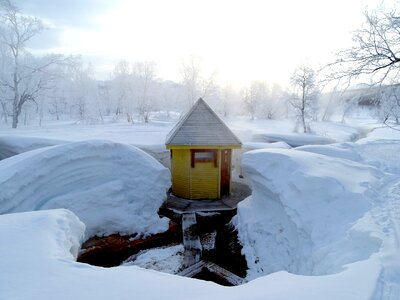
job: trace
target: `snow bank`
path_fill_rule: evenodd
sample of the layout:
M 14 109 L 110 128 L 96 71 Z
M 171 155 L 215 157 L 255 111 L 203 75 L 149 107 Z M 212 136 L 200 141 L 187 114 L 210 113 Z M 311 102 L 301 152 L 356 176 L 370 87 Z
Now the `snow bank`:
M 307 134 L 297 133 L 262 133 L 260 134 L 255 134 L 252 138 L 252 142 L 259 142 L 270 143 L 277 142 L 281 141 L 286 143 L 292 147 L 296 147 L 305 145 L 322 144 L 329 144 L 337 142 L 330 138 L 323 136 Z
M 276 149 L 274 148 L 290 149 L 291 147 L 287 144 L 284 142 L 262 143 L 263 142 L 247 142 L 243 144 L 241 149 L 236 149 L 233 151 L 232 164 L 232 168 L 233 174 L 232 178 L 238 180 L 234 177 L 239 176 L 243 177 L 243 173 L 241 167 L 241 163 L 242 155 L 247 152 L 252 150 L 261 149 Z
M 287 300 L 291 299 L 358 300 L 369 300 L 376 286 L 376 282 L 381 270 L 377 260 L 371 259 L 368 263 L 360 262 L 350 265 L 341 273 L 328 276 L 301 276 L 283 272 L 279 272 L 260 278 L 242 286 L 232 287 L 223 287 L 210 282 L 186 278 L 144 269 L 134 266 L 124 266 L 112 268 L 103 268 L 75 262 L 77 247 L 83 236 L 83 225 L 74 214 L 66 210 L 52 210 L 0 215 L 0 240 L 5 247 L 0 247 L 0 299 L 60 300 L 81 299 L 126 299 L 139 298 L 143 300 L 162 299 L 184 300 L 189 299 L 218 299 L 223 300 L 262 299 Z
M 343 144 L 323 145 L 308 145 L 295 148 L 297 150 L 310 152 L 338 158 L 350 160 L 357 162 L 363 161 L 361 157 L 357 152 L 355 148 L 355 144 L 351 143 L 341 143 Z
M 364 128 L 358 124 L 356 125 L 351 125 L 340 122 L 311 122 L 311 128 L 312 132 L 318 135 L 326 136 L 335 140 L 339 142 L 348 142 L 353 141 L 361 137 L 365 132 L 366 128 Z
M 57 208 L 67 208 L 74 212 L 87 225 L 87 235 L 102 234 L 110 234 L 114 232 L 127 233 L 155 233 L 167 228 L 167 220 L 158 218 L 157 211 L 165 198 L 166 192 L 170 185 L 170 172 L 151 157 L 135 147 L 106 141 L 84 141 L 55 146 L 31 151 L 0 161 L 0 213 L 6 213 Z
M 243 143 L 242 148 L 248 150 L 246 151 L 252 150 L 261 149 L 280 148 L 285 149 L 289 149 L 292 147 L 287 144 L 288 143 L 282 142 L 274 142 L 270 143 L 256 142 L 246 142 L 248 143 Z
M 253 195 L 239 204 L 236 223 L 243 248 L 249 267 L 248 277 L 252 278 L 282 270 L 298 274 L 328 274 L 341 271 L 343 265 L 367 258 L 380 247 L 380 240 L 370 234 L 354 227 L 354 223 L 361 219 L 370 207 L 367 195 L 368 189 L 382 174 L 374 168 L 350 161 L 307 152 L 281 149 L 254 150 L 243 155 L 242 166 L 245 174 L 250 177 L 253 188 Z
M 399 157 L 400 149 L 400 139 L 389 139 L 375 140 L 370 137 L 368 137 L 359 141 L 355 144 L 355 148 L 357 152 L 365 163 L 372 165 L 384 171 L 396 174 L 400 174 L 400 161 Z
M 0 160 L 25 152 L 32 150 L 41 148 L 51 146 L 62 144 L 67 142 L 60 140 L 50 139 L 34 137 L 7 136 L 0 136 Z

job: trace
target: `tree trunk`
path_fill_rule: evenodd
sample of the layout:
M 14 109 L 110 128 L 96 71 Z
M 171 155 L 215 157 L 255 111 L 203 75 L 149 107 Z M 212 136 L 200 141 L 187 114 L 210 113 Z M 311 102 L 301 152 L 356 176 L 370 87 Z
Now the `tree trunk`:
M 14 55 L 14 59 L 15 67 L 14 65 L 13 84 L 14 93 L 13 106 L 13 115 L 12 128 L 17 128 L 18 122 L 19 112 L 20 114 L 19 106 L 20 98 L 19 89 L 19 85 L 18 76 L 19 70 L 18 51 L 16 51 Z
M 13 103 L 13 107 L 12 122 L 12 128 L 17 128 L 19 114 L 18 113 L 18 108 L 17 104 L 18 103 Z M 15 100 L 13 101 L 15 102 Z
M 307 131 L 306 123 L 305 118 L 306 100 L 305 90 L 306 86 L 305 82 L 303 82 L 302 93 L 302 102 L 301 113 L 301 117 L 303 128 L 303 132 L 306 133 Z
M 7 111 L 6 104 L 3 102 L 1 102 L 2 110 L 3 110 L 2 114 L 5 124 L 8 124 L 8 120 Z

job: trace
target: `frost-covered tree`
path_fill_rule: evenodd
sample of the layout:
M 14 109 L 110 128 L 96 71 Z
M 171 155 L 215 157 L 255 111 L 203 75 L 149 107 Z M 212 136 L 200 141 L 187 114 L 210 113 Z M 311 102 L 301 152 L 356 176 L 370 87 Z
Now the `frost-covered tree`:
M 114 69 L 114 77 L 112 81 L 112 95 L 115 100 L 115 106 L 114 111 L 117 116 L 124 112 L 126 115 L 128 123 L 133 123 L 133 118 L 134 106 L 132 92 L 132 81 L 131 83 L 132 72 L 130 64 L 126 60 L 122 60 L 117 63 Z
M 133 77 L 134 95 L 136 99 L 137 105 L 137 110 L 140 118 L 146 123 L 149 121 L 150 113 L 154 106 L 156 101 L 155 92 L 156 88 L 155 75 L 155 62 L 145 61 L 143 62 L 138 62 L 133 65 Z
M 182 79 L 181 83 L 183 87 L 184 91 L 184 96 L 187 108 L 192 106 L 199 98 L 215 98 L 217 93 L 218 88 L 216 81 L 216 73 L 214 73 L 209 76 L 205 76 L 202 71 L 201 64 L 201 59 L 192 55 L 189 60 L 183 62 L 180 71 Z
M 159 98 L 160 96 L 159 103 L 161 109 L 166 111 L 167 117 L 170 118 L 171 116 L 171 111 L 180 111 L 180 107 L 182 107 L 182 86 L 178 83 L 171 81 L 162 81 L 159 86 Z
M 201 95 L 200 86 L 201 82 L 201 78 L 200 61 L 198 58 L 192 57 L 187 61 L 183 63 L 180 71 L 182 79 L 182 84 L 184 87 L 185 93 L 185 97 L 188 107 L 191 107 L 194 103 Z
M 373 82 L 382 83 L 386 80 L 392 80 L 398 77 L 398 73 L 400 68 L 400 15 L 395 7 L 387 11 L 382 7 L 373 11 L 364 13 L 365 17 L 365 21 L 361 28 L 355 31 L 353 37 L 353 46 L 338 53 L 337 58 L 333 63 L 328 64 L 327 68 L 329 71 L 327 77 L 331 80 L 351 80 L 361 78 L 371 78 Z
M 97 100 L 97 85 L 94 78 L 92 66 L 90 65 L 85 66 L 82 62 L 78 62 L 69 68 L 70 77 L 69 86 L 69 95 L 71 103 L 71 112 L 78 120 L 78 122 L 96 123 L 103 117 L 99 113 Z
M 317 97 L 318 93 L 318 89 L 316 81 L 316 75 L 313 69 L 305 65 L 302 65 L 295 70 L 291 78 L 291 81 L 293 89 L 293 96 L 291 100 L 291 104 L 294 110 L 296 118 L 297 124 L 301 124 L 303 132 L 305 133 L 309 131 L 309 122 L 313 115 L 315 110 Z
M 280 104 L 282 101 L 283 91 L 279 85 L 275 84 L 274 84 L 271 89 L 267 90 L 266 86 L 265 88 L 262 95 L 263 95 L 261 99 L 261 105 L 260 109 L 261 111 L 262 117 L 268 119 L 273 119 L 277 118 L 279 114 Z
M 354 80 L 370 81 L 371 85 L 391 85 L 399 83 L 400 61 L 400 14 L 398 11 L 398 1 L 395 1 L 394 7 L 388 8 L 382 5 L 374 10 L 364 12 L 365 22 L 359 29 L 354 32 L 353 39 L 353 46 L 338 53 L 336 60 L 325 67 L 326 75 L 329 81 L 336 80 L 340 82 L 345 81 L 348 85 Z M 397 120 L 391 116 L 398 110 L 398 103 L 393 96 L 383 96 L 381 115 L 382 119 L 386 122 L 392 119 Z
M 238 106 L 240 106 L 241 98 L 239 93 L 235 89 L 232 85 L 228 84 L 227 83 L 220 91 L 220 110 L 223 116 L 226 117 L 238 112 Z
M 43 30 L 43 26 L 41 21 L 35 17 L 24 15 L 20 11 L 15 5 L 8 0 L 0 0 L 1 17 L 0 30 L 0 42 L 2 45 L 2 55 L 3 65 L 0 76 L 0 83 L 3 88 L 5 93 L 9 95 L 11 104 L 12 127 L 17 128 L 19 117 L 25 104 L 28 102 L 37 103 L 37 98 L 43 90 L 48 89 L 54 77 L 51 72 L 52 66 L 65 60 L 61 55 L 49 55 L 38 58 L 31 55 L 27 50 L 28 45 L 31 40 Z
M 379 101 L 380 107 L 379 112 L 379 116 L 383 123 L 389 125 L 388 122 L 390 121 L 394 121 L 396 125 L 400 124 L 400 85 L 395 85 L 393 86 L 388 86 L 381 89 L 379 97 Z
M 256 85 L 253 84 L 248 87 L 243 88 L 242 93 L 242 97 L 243 101 L 244 109 L 250 116 L 250 119 L 254 121 L 259 103 L 258 92 Z

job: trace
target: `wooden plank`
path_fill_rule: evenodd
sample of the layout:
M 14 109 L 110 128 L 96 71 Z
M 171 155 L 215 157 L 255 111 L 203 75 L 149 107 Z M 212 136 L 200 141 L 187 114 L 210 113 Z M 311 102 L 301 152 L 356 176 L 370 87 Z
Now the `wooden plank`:
M 198 235 L 196 226 L 197 224 L 196 217 L 196 213 L 184 213 L 182 216 L 182 224 L 183 240 L 184 250 L 185 248 L 184 257 L 184 266 L 188 267 L 200 261 L 201 257 L 202 248 L 199 236 Z
M 181 271 L 177 275 L 191 278 L 195 276 L 201 272 L 205 269 L 223 279 L 234 286 L 240 285 L 246 283 L 247 281 L 246 279 L 242 278 L 212 262 L 206 261 L 200 261 Z
M 225 280 L 234 286 L 243 284 L 247 282 L 246 280 L 223 268 L 212 262 L 205 262 L 204 266 L 208 271 L 217 275 Z
M 178 273 L 177 274 L 177 275 L 191 278 L 195 276 L 203 270 L 205 263 L 204 261 L 200 261 L 192 265 Z

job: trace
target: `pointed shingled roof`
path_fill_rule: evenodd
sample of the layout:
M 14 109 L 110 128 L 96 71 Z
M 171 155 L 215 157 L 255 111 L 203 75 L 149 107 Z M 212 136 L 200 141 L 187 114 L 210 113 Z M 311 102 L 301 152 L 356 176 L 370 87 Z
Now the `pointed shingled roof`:
M 179 122 L 175 126 L 167 136 L 166 145 L 174 145 L 213 146 L 226 145 L 241 146 L 241 142 L 225 124 L 207 104 L 202 98 L 199 98 L 197 102 L 193 106 Z

